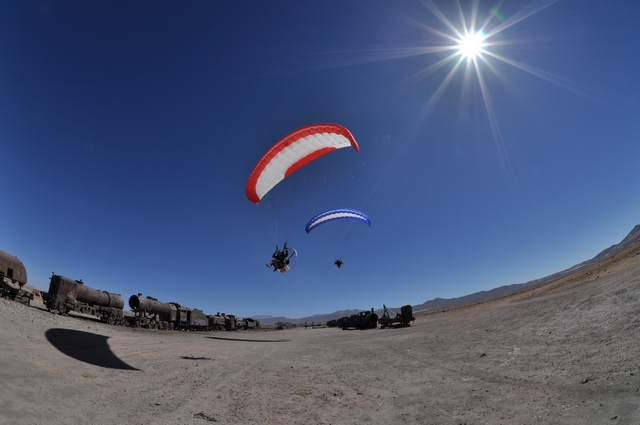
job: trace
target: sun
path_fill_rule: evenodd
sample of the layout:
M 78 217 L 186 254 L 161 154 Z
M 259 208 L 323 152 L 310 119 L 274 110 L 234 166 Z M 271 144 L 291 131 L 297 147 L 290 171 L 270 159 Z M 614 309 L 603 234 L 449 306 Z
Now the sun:
M 459 0 L 446 3 L 447 14 L 439 9 L 434 0 L 422 0 L 423 4 L 441 24 L 434 27 L 407 17 L 407 22 L 424 31 L 429 41 L 427 45 L 399 52 L 398 56 L 436 55 L 435 59 L 405 81 L 416 81 L 423 79 L 434 80 L 433 75 L 443 76 L 441 82 L 434 81 L 432 93 L 421 108 L 419 119 L 425 118 L 434 110 L 449 88 L 459 88 L 462 101 L 469 103 L 471 96 L 479 95 L 481 101 L 474 104 L 483 104 L 497 151 L 506 173 L 515 182 L 516 180 L 491 94 L 491 89 L 499 80 L 508 87 L 512 86 L 506 71 L 511 67 L 563 86 L 558 79 L 547 73 L 505 55 L 511 48 L 525 43 L 526 39 L 510 37 L 510 30 L 513 26 L 551 6 L 560 0 L 532 0 L 520 10 L 510 10 L 509 14 L 503 14 L 497 6 L 488 8 L 478 0 L 468 1 Z
M 484 52 L 484 48 L 489 44 L 485 42 L 487 35 L 482 31 L 478 31 L 476 32 L 472 31 L 468 33 L 458 41 L 458 51 L 462 57 L 467 59 L 472 60 L 479 56 Z

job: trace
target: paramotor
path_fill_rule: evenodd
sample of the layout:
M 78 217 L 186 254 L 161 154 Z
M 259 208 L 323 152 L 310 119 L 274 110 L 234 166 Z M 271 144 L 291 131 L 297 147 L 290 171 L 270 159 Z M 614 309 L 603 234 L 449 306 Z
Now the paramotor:
M 265 265 L 270 268 L 272 267 L 274 268 L 273 272 L 278 271 L 281 273 L 285 273 L 292 270 L 295 266 L 297 261 L 298 256 L 297 252 L 294 248 L 290 247 L 289 248 L 285 242 L 285 244 L 282 250 L 279 250 L 277 246 L 275 252 L 273 253 L 271 262 Z

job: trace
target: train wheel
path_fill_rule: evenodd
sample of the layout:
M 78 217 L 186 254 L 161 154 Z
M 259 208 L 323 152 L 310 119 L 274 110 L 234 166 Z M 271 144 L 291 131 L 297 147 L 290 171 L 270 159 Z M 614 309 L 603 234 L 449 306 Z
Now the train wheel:
M 107 320 L 107 323 L 111 325 L 114 325 L 116 323 L 116 319 L 114 314 L 110 314 Z

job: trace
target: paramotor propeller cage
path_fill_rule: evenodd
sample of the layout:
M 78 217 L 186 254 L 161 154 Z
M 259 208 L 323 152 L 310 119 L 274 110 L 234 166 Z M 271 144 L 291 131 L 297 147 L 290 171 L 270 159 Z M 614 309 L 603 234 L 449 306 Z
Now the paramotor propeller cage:
M 285 273 L 289 272 L 293 270 L 297 262 L 298 256 L 297 251 L 293 248 L 289 247 L 289 256 L 286 258 L 285 267 L 279 269 L 280 273 Z

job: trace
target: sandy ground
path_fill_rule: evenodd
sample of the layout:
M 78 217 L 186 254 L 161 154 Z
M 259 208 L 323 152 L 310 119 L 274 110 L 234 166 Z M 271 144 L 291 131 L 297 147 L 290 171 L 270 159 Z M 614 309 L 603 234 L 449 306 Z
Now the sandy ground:
M 0 424 L 177 424 L 366 424 L 640 424 L 640 255 L 637 247 L 586 273 L 550 285 L 542 289 L 476 307 L 419 317 L 410 328 L 343 331 L 335 328 L 203 333 L 123 328 L 77 318 L 60 316 L 0 299 Z

